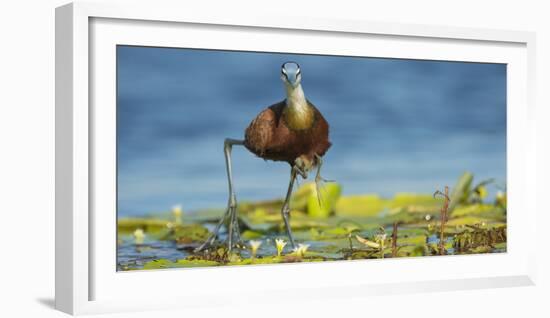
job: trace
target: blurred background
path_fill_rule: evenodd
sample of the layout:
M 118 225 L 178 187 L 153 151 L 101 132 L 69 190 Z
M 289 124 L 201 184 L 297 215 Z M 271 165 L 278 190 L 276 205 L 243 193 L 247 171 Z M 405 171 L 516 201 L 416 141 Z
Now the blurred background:
M 302 83 L 306 96 L 324 115 L 331 125 L 330 135 L 333 146 L 325 156 L 324 177 L 343 184 L 343 195 L 376 193 L 389 198 L 397 192 L 430 193 L 447 185 L 452 186 L 464 171 L 471 171 L 478 180 L 495 178 L 497 183 L 504 186 L 506 179 L 506 66 L 501 64 L 450 62 L 223 51 L 119 46 L 117 50 L 118 216 L 140 216 L 168 210 L 175 204 L 181 204 L 186 211 L 225 207 L 228 197 L 222 140 L 228 137 L 241 139 L 248 124 L 265 107 L 284 99 L 284 89 L 280 77 L 280 65 L 289 59 L 298 62 L 302 70 Z M 264 162 L 240 146 L 233 150 L 234 179 L 238 200 L 244 201 L 279 198 L 284 195 L 288 186 L 289 168 L 286 163 Z

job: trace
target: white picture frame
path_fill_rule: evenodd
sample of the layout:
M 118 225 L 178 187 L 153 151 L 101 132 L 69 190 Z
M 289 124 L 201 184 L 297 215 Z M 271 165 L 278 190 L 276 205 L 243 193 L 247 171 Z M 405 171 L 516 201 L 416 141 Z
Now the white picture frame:
M 527 234 L 535 231 L 536 214 L 532 189 L 536 187 L 535 156 L 534 76 L 535 62 L 534 55 L 535 35 L 529 32 L 508 31 L 326 19 L 291 19 L 281 16 L 222 15 L 190 9 L 187 4 L 153 8 L 145 5 L 126 5 L 87 3 L 75 3 L 56 8 L 56 308 L 67 313 L 80 314 L 247 302 L 292 301 L 310 299 L 351 297 L 362 295 L 534 285 L 535 252 L 527 242 Z M 308 39 L 311 46 L 289 51 L 293 53 L 309 51 L 317 53 L 363 55 L 367 47 L 370 56 L 508 63 L 508 185 L 509 201 L 508 230 L 509 244 L 505 254 L 339 262 L 320 264 L 295 264 L 123 273 L 117 273 L 113 261 L 116 244 L 113 215 L 92 213 L 99 206 L 109 208 L 109 203 L 98 198 L 112 195 L 112 159 L 114 119 L 112 115 L 113 91 L 113 44 L 128 44 L 182 47 L 188 45 L 207 48 L 276 51 L 278 44 L 261 39 L 282 35 L 290 39 Z M 165 286 L 183 279 L 193 293 L 171 289 L 164 295 L 144 293 L 139 288 L 153 290 L 156 283 Z M 202 287 L 205 279 L 219 283 L 216 289 Z M 352 279 L 360 271 L 377 274 Z M 333 46 L 326 39 L 348 45 Z M 107 129 L 101 132 L 93 128 L 99 124 Z M 396 53 L 406 43 L 408 51 Z M 236 292 L 228 296 L 226 285 Z M 103 108 L 92 107 L 100 101 Z M 254 41 L 242 40 L 255 35 Z M 437 45 L 437 53 L 428 51 Z M 99 228 L 104 235 L 96 235 Z M 105 196 L 96 191 L 106 191 Z

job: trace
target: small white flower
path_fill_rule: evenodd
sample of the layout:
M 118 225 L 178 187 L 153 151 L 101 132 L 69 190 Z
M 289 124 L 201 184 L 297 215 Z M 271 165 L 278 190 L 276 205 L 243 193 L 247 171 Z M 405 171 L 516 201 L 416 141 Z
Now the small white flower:
M 282 239 L 277 239 L 275 240 L 277 251 L 277 256 L 280 257 L 284 248 L 287 243 Z
M 430 221 L 432 217 L 430 216 L 432 215 L 428 214 L 425 216 L 425 220 L 428 221 Z
M 251 240 L 250 242 L 249 240 L 249 244 L 251 248 L 252 258 L 255 258 L 257 252 L 262 243 L 262 241 Z
M 385 234 L 377 234 L 375 237 L 375 241 L 381 243 L 382 243 L 386 240 L 387 234 L 383 233 Z
M 293 249 L 293 252 L 299 257 L 303 257 L 307 251 L 310 245 L 306 244 L 299 244 L 298 247 Z
M 379 242 L 380 248 L 381 258 L 385 258 L 384 257 L 385 241 L 387 237 L 387 234 L 385 233 L 381 234 L 379 234 L 375 235 L 375 240 L 378 244 Z
M 139 228 L 135 230 L 133 234 L 135 240 L 135 244 L 139 245 L 143 244 L 144 239 L 146 235 L 145 235 L 144 231 L 140 228 Z
M 169 230 L 172 230 L 174 227 L 174 223 L 170 222 L 168 222 L 167 221 L 166 226 Z
M 175 214 L 181 214 L 182 212 L 182 206 L 181 204 L 177 204 L 172 207 L 172 212 Z
M 183 213 L 182 206 L 181 204 L 177 204 L 172 207 L 172 214 L 174 218 L 174 220 L 176 224 L 180 224 L 181 222 L 181 217 Z

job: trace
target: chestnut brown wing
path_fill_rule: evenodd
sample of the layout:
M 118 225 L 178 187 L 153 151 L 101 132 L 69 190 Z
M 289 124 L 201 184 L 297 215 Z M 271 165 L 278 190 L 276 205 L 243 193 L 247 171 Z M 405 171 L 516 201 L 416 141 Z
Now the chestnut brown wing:
M 264 155 L 269 148 L 273 146 L 273 140 L 281 115 L 282 107 L 284 107 L 284 103 L 282 102 L 267 108 L 257 115 L 255 119 L 250 123 L 245 132 L 245 146 L 252 152 L 260 157 L 264 157 Z
M 326 153 L 331 146 L 331 143 L 329 139 L 329 124 L 319 110 L 312 103 L 308 101 L 311 107 L 315 110 L 316 122 L 312 132 L 313 137 L 311 142 L 313 154 L 314 153 L 322 157 Z

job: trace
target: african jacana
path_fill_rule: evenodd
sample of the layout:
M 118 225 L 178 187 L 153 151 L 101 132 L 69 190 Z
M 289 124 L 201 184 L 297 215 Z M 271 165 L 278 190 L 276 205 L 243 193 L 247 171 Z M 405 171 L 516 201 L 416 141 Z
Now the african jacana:
M 295 179 L 299 173 L 305 180 L 309 171 L 315 167 L 317 168 L 316 178 L 317 190 L 319 196 L 319 183 L 322 179 L 320 173 L 322 162 L 322 157 L 327 151 L 331 145 L 329 138 L 329 125 L 317 108 L 306 98 L 301 83 L 302 76 L 299 65 L 294 62 L 285 62 L 281 68 L 281 77 L 286 90 L 286 99 L 268 107 L 255 117 L 246 129 L 244 140 L 230 139 L 225 139 L 224 146 L 225 159 L 229 189 L 229 201 L 225 213 L 215 228 L 213 234 L 196 250 L 199 251 L 213 244 L 224 221 L 229 217 L 227 242 L 229 252 L 232 248 L 234 235 L 236 240 L 240 242 L 240 234 L 237 216 L 237 203 L 232 180 L 231 152 L 234 145 L 242 145 L 259 157 L 267 160 L 287 162 L 291 166 L 290 181 L 281 212 L 289 239 L 293 248 L 296 247 L 289 222 L 290 214 L 289 202 L 292 192 Z

